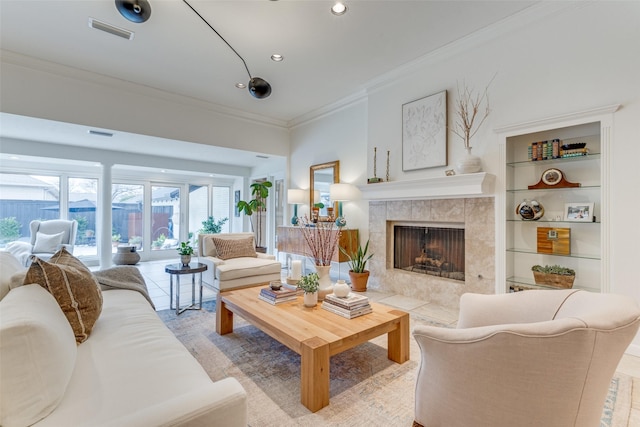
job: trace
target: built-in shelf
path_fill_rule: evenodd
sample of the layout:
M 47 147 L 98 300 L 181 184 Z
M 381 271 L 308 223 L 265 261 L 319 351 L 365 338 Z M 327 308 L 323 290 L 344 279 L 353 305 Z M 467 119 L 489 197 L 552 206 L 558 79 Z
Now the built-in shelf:
M 494 192 L 495 175 L 483 172 L 478 173 L 410 180 L 384 182 L 357 186 L 362 193 L 363 199 L 372 201 L 381 200 L 407 200 L 459 198 L 492 196 Z
M 508 252 L 522 254 L 532 254 L 549 257 L 553 257 L 576 258 L 594 260 L 600 260 L 601 256 L 598 254 L 589 254 L 573 253 L 568 255 L 548 253 L 541 253 L 531 248 L 507 248 L 506 251 Z

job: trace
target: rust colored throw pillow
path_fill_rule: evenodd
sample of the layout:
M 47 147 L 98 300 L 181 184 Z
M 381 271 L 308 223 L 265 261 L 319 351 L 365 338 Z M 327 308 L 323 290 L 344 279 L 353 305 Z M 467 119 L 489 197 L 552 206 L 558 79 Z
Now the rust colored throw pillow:
M 78 259 L 71 254 L 63 247 L 50 258 L 47 262 L 35 256 L 24 280 L 24 284 L 38 283 L 52 294 L 60 306 L 72 328 L 77 342 L 82 344 L 88 337 L 101 312 L 102 306 L 102 296 L 100 286 L 88 268 Z
M 213 237 L 214 242 L 218 253 L 218 258 L 225 260 L 228 259 L 242 257 L 257 257 L 255 250 L 254 241 L 253 237 L 249 237 L 240 239 L 228 239 Z

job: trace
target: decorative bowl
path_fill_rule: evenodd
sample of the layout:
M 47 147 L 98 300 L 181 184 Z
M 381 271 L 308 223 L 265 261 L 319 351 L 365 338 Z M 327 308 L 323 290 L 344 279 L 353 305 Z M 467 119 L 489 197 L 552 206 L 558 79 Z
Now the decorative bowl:
M 282 283 L 280 282 L 270 282 L 270 287 L 271 289 L 276 291 L 281 289 L 282 285 Z

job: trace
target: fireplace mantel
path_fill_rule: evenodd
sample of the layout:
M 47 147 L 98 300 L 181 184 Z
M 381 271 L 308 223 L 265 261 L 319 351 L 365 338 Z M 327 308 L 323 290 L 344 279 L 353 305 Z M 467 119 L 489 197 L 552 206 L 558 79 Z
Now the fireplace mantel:
M 495 175 L 483 172 L 478 173 L 410 180 L 383 182 L 358 186 L 365 200 L 375 201 L 392 200 L 410 200 L 458 198 L 484 197 L 493 195 L 494 191 Z

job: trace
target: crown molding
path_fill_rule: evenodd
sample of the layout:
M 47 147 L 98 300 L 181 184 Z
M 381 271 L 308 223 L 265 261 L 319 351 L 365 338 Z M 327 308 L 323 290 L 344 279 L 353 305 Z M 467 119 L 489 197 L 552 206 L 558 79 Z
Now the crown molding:
M 417 59 L 368 81 L 363 84 L 363 89 L 333 103 L 307 113 L 295 118 L 288 123 L 290 127 L 299 126 L 325 116 L 353 104 L 355 99 L 361 99 L 395 84 L 398 80 L 406 77 L 434 63 L 462 53 L 476 47 L 549 17 L 555 15 L 586 6 L 585 2 L 562 1 L 564 2 L 539 2 L 496 23 L 476 31 L 458 40 L 443 46 Z

